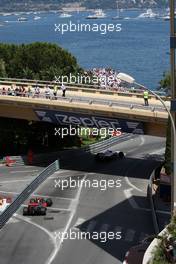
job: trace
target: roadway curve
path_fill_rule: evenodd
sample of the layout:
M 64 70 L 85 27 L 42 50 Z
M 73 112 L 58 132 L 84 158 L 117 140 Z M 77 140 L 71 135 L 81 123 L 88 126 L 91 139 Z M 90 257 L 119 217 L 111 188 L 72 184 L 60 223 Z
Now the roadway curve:
M 63 264 L 67 263 L 78 264 L 108 264 L 122 263 L 125 253 L 131 246 L 136 244 L 147 235 L 154 233 L 150 209 L 146 197 L 146 191 L 148 179 L 151 172 L 161 162 L 152 158 L 156 154 L 162 152 L 165 145 L 164 139 L 155 137 L 143 136 L 130 136 L 128 140 L 115 145 L 112 149 L 117 150 L 124 150 L 127 154 L 127 158 L 121 161 L 119 160 L 107 163 L 96 163 L 93 156 L 88 153 L 70 154 L 65 157 L 61 156 L 61 170 L 50 178 L 37 190 L 37 194 L 45 196 L 51 196 L 54 202 L 53 209 L 49 210 L 47 218 L 41 217 L 24 218 L 21 214 L 21 208 L 17 213 L 16 217 L 13 218 L 0 233 L 0 246 L 1 264 L 7 264 L 11 263 L 16 264 L 36 264 L 40 263 L 44 264 L 57 263 Z M 0 193 L 11 195 L 16 195 L 31 180 L 32 176 L 31 168 L 22 168 L 2 169 L 0 187 Z M 68 188 L 62 191 L 56 186 L 54 181 L 59 178 L 68 179 L 70 176 L 78 182 L 78 179 L 103 180 L 121 180 L 122 188 L 110 188 L 105 191 L 95 188 Z M 80 231 L 95 232 L 115 232 L 120 231 L 123 237 L 119 240 L 110 240 L 104 243 L 99 240 L 69 240 L 62 241 L 58 236 L 58 232 L 69 231 L 69 229 L 77 233 Z M 33 170 L 39 170 L 42 168 L 33 168 Z

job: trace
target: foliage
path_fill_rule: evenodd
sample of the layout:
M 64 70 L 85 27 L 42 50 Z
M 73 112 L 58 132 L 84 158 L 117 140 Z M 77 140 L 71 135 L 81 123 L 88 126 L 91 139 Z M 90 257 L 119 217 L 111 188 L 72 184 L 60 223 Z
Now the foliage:
M 153 264 L 167 264 L 171 263 L 167 258 L 164 251 L 165 251 L 165 242 L 168 238 L 168 237 L 170 234 L 175 241 L 176 235 L 176 216 L 173 216 L 170 223 L 167 227 L 167 232 L 166 232 L 160 237 L 157 238 L 160 239 L 160 240 L 158 244 L 153 252 L 153 256 L 154 256 L 152 263 Z
M 167 133 L 166 145 L 165 156 L 165 167 L 164 165 L 167 174 L 170 175 L 171 173 L 171 124 L 170 120 L 168 120 Z M 169 72 L 164 72 L 163 77 L 163 78 L 160 82 L 159 81 L 160 85 L 159 89 L 164 89 L 167 93 L 171 91 L 171 76 Z
M 167 175 L 170 175 L 171 173 L 171 122 L 169 118 L 168 122 L 167 131 L 166 143 L 165 158 L 165 165 L 164 165 L 166 172 Z
M 167 91 L 170 91 L 171 89 L 171 76 L 169 72 L 164 72 L 163 75 L 163 79 L 159 82 L 160 86 L 159 89 L 163 88 L 164 89 Z
M 162 247 L 160 245 L 156 247 L 154 259 L 153 258 L 152 264 L 162 264 L 160 263 L 164 264 L 168 264 L 171 262 L 168 262 L 164 254 Z
M 0 76 L 4 78 L 5 77 L 7 76 L 5 67 L 5 63 L 3 59 L 0 59 Z
M 76 75 L 79 72 L 81 72 L 81 68 L 79 67 L 75 58 L 68 52 L 57 45 L 48 43 L 34 42 L 36 43 L 16 45 L 12 44 L 0 44 L 0 77 L 19 78 L 33 79 L 48 80 L 54 80 L 56 76 L 67 76 L 71 73 Z

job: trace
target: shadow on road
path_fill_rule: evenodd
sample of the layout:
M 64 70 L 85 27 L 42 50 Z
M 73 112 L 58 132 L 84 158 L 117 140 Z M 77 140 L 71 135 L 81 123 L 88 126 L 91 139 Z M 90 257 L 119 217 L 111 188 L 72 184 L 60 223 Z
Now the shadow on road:
M 117 259 L 123 261 L 125 254 L 129 249 L 130 247 L 140 243 L 145 237 L 154 234 L 153 226 L 152 221 L 151 214 L 150 210 L 146 210 L 142 211 L 137 209 L 132 208 L 128 200 L 122 202 L 86 221 L 77 227 L 80 233 L 83 232 L 89 232 L 91 237 L 86 236 L 90 241 L 103 250 Z M 106 232 L 106 236 L 109 232 L 113 232 L 114 235 L 117 232 L 121 232 L 121 239 L 108 239 L 105 243 L 105 236 L 104 232 Z M 138 202 L 143 204 L 146 199 L 145 197 L 139 197 L 135 196 L 131 198 L 133 198 Z M 93 235 L 95 232 L 99 235 L 98 239 L 93 239 Z
M 127 157 L 123 159 L 118 159 L 113 161 L 109 161 L 97 162 L 95 159 L 94 155 L 90 153 L 86 153 L 82 151 L 83 152 L 77 152 L 69 153 L 63 152 L 63 154 L 60 154 L 58 158 L 60 159 L 60 165 L 61 169 L 89 172 L 105 174 L 112 175 L 125 176 L 144 179 L 148 179 L 153 170 L 160 165 L 161 165 L 161 161 L 157 161 L 152 159 L 147 159 L 129 158 Z

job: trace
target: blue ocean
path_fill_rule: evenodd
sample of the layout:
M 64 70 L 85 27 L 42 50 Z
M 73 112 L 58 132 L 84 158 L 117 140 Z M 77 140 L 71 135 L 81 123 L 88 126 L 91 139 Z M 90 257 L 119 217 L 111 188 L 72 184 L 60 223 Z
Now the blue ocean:
M 71 18 L 61 18 L 58 13 L 50 12 L 37 14 L 40 18 L 34 19 L 35 14 L 13 14 L 5 16 L 0 15 L 0 41 L 10 43 L 28 43 L 38 41 L 52 42 L 58 44 L 72 53 L 76 57 L 78 62 L 83 68 L 87 69 L 108 67 L 129 74 L 134 77 L 137 82 L 147 86 L 149 89 L 156 89 L 164 71 L 170 70 L 169 43 L 169 22 L 162 19 L 138 18 L 139 14 L 143 11 L 122 11 L 121 16 L 125 19 L 115 20 L 111 19 L 116 16 L 116 10 L 112 11 L 107 11 L 105 19 L 85 19 L 91 12 L 73 12 Z M 98 25 L 104 24 L 109 25 L 121 24 L 121 31 L 109 31 L 104 34 L 99 31 L 68 31 L 63 34 L 56 30 L 56 25 L 68 24 L 70 22 L 78 25 L 88 23 L 92 26 L 96 23 Z M 28 21 L 19 22 L 18 18 L 24 16 Z

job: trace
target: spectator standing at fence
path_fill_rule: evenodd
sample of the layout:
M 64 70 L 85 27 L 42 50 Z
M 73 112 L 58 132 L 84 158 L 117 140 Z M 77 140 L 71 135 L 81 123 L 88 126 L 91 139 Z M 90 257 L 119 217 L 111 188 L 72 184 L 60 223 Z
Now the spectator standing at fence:
M 7 94 L 11 96 L 12 94 L 11 86 L 10 88 L 9 86 L 7 93 Z
M 62 83 L 61 87 L 62 93 L 62 97 L 65 97 L 66 90 L 66 86 Z
M 23 89 L 20 85 L 19 90 L 19 96 L 23 96 Z
M 2 95 L 6 95 L 6 90 L 4 86 L 2 89 Z
M 40 89 L 38 85 L 36 85 L 36 87 L 34 89 L 35 92 L 34 97 L 36 96 L 38 98 L 40 94 Z
M 149 95 L 149 93 L 146 89 L 143 93 L 144 101 L 145 106 L 148 106 L 149 105 L 148 101 Z
M 11 88 L 11 95 L 14 96 L 15 96 L 15 90 L 13 86 L 11 86 L 10 90 Z
M 26 90 L 24 86 L 22 86 L 21 89 L 21 96 L 25 97 L 26 93 Z
M 58 88 L 56 84 L 55 84 L 53 88 L 53 91 L 54 99 L 57 100 L 57 94 Z
M 32 96 L 32 87 L 30 86 L 28 86 L 27 91 L 27 95 L 28 97 Z
M 45 95 L 46 99 L 50 99 L 51 95 L 51 92 L 49 86 L 47 84 L 45 91 Z
M 15 91 L 16 96 L 20 96 L 20 90 L 18 86 L 17 88 L 16 86 Z

